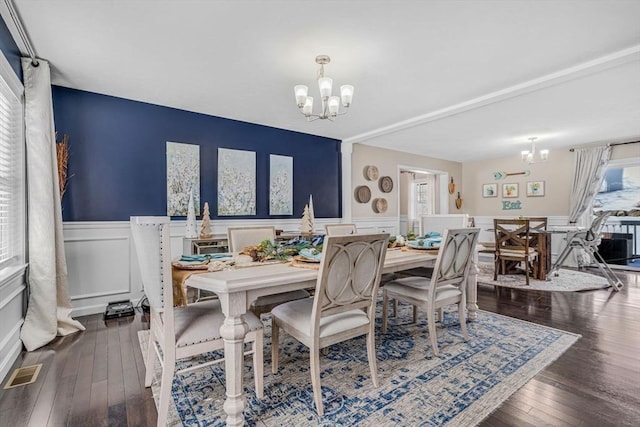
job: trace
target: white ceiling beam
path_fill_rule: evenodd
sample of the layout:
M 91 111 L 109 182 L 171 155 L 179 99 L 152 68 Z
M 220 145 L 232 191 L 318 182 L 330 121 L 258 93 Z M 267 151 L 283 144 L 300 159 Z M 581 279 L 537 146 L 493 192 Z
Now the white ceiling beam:
M 640 60 L 640 45 L 636 45 L 568 68 L 497 91 L 466 101 L 390 125 L 382 127 L 344 139 L 343 142 L 354 143 L 361 142 L 398 131 L 438 120 L 467 111 L 539 90 L 630 62 Z

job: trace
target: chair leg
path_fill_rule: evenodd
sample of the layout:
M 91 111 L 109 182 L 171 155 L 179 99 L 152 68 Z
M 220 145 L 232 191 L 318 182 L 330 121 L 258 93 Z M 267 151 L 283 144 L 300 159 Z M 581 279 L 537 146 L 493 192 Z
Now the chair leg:
M 155 368 L 156 354 L 153 347 L 155 346 L 155 338 L 153 333 L 151 333 L 149 339 L 147 351 L 145 369 L 146 369 L 145 374 L 145 387 L 150 387 L 152 383 Z
M 371 373 L 372 380 L 374 385 L 374 387 L 378 387 L 377 368 L 376 354 L 375 347 L 375 334 L 371 330 L 367 335 L 367 350 L 369 365 Z
M 431 307 L 427 309 L 428 329 L 433 350 L 435 356 L 438 356 L 438 348 L 436 331 L 435 318 L 435 308 Z
M 464 292 L 463 292 L 461 300 L 458 304 L 458 313 L 461 330 L 462 335 L 466 342 L 469 338 L 467 329 L 466 320 L 466 300 Z
M 395 299 L 393 301 L 393 317 L 396 318 L 397 318 L 398 305 L 398 301 L 399 300 Z
M 418 307 L 415 305 L 413 305 L 413 322 L 414 324 L 417 323 L 417 317 Z
M 279 342 L 279 328 L 276 322 L 274 317 L 272 317 L 272 345 L 271 343 L 272 349 L 272 372 L 273 374 L 277 373 L 278 369 Z
M 530 285 L 529 278 L 529 274 L 530 268 L 529 261 L 525 259 L 524 263 L 525 265 L 526 287 Z
M 442 323 L 444 320 L 444 309 L 445 308 L 441 307 L 437 309 L 438 317 L 438 321 Z
M 387 333 L 387 327 L 388 305 L 388 298 L 387 291 L 383 289 L 383 297 L 382 318 L 382 333 L 385 334 Z
M 315 403 L 318 415 L 321 416 L 323 415 L 323 407 L 321 390 L 320 375 L 319 349 L 313 345 L 310 349 L 310 365 L 312 385 Z
M 159 403 L 157 410 L 158 412 L 157 425 L 162 426 L 166 425 L 168 410 L 170 404 L 172 385 L 175 367 L 175 354 L 164 354 L 164 365 L 162 373 L 160 390 Z
M 253 343 L 253 362 L 254 370 L 255 390 L 256 394 L 259 399 L 263 399 L 264 395 L 264 387 L 263 383 L 264 371 L 264 359 L 263 354 L 264 336 L 263 329 L 256 331 L 255 335 L 255 339 Z

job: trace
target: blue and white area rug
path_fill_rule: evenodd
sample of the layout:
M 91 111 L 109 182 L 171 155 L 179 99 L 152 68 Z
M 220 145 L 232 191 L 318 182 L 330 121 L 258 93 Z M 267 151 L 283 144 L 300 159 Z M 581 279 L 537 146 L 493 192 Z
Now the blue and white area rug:
M 270 372 L 271 333 L 269 323 L 265 318 L 265 356 L 264 399 L 258 400 L 255 394 L 250 355 L 246 357 L 244 383 L 248 406 L 245 410 L 245 419 L 249 426 L 383 426 L 392 425 L 415 426 L 471 426 L 480 422 L 519 388 L 568 349 L 580 336 L 574 334 L 482 311 L 478 312 L 478 320 L 468 324 L 470 341 L 463 341 L 455 312 L 445 314 L 445 328 L 438 328 L 439 357 L 433 356 L 425 319 L 411 325 L 411 306 L 400 305 L 398 319 L 390 319 L 389 334 L 380 334 L 380 314 L 377 329 L 377 348 L 379 387 L 375 388 L 371 381 L 364 338 L 356 339 L 331 347 L 327 356 L 321 355 L 321 378 L 325 416 L 316 415 L 309 371 L 309 356 L 307 348 L 283 332 L 280 339 L 280 371 L 275 375 Z M 173 400 L 169 410 L 169 426 L 194 425 L 211 426 L 224 425 L 224 363 L 196 370 L 176 376 L 173 383 Z M 139 339 L 144 356 L 149 336 L 148 331 L 139 331 Z M 156 373 L 152 389 L 156 400 L 159 392 L 159 364 L 156 363 Z M 180 368 L 188 366 L 190 361 L 180 362 Z
M 573 292 L 602 289 L 610 287 L 608 281 L 603 277 L 586 272 L 562 268 L 558 270 L 558 276 L 552 275 L 546 280 L 539 280 L 530 278 L 530 283 L 527 287 L 524 274 L 518 274 L 498 275 L 497 280 L 493 280 L 494 265 L 491 263 L 481 263 L 478 263 L 478 282 L 490 285 L 512 288 L 553 292 Z

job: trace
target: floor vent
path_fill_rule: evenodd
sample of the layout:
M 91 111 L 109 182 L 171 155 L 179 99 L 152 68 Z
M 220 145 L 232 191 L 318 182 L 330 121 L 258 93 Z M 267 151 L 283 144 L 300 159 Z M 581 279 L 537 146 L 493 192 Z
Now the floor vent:
M 19 368 L 14 371 L 10 377 L 4 388 L 5 389 L 22 386 L 35 382 L 42 367 L 42 364 L 38 364 L 36 365 L 28 366 Z

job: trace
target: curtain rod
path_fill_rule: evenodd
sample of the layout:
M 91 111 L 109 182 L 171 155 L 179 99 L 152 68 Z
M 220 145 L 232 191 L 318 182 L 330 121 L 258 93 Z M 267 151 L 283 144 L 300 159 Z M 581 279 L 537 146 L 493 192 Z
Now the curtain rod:
M 3 0 L 9 12 L 11 18 L 17 30 L 19 36 L 27 52 L 26 52 L 31 59 L 33 65 L 37 67 L 39 64 L 35 50 L 32 45 L 20 18 L 15 8 L 12 0 Z
M 620 145 L 624 145 L 631 144 L 640 143 L 640 139 L 639 141 L 634 141 L 615 143 L 610 143 L 606 145 L 611 147 Z M 569 150 L 570 152 L 574 152 L 575 150 L 575 148 L 570 148 Z

